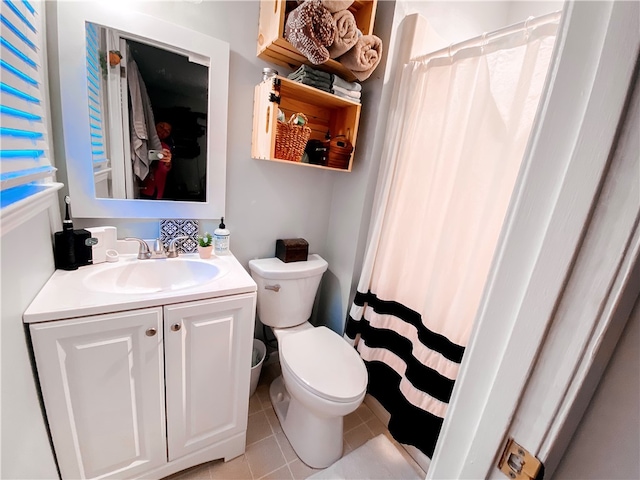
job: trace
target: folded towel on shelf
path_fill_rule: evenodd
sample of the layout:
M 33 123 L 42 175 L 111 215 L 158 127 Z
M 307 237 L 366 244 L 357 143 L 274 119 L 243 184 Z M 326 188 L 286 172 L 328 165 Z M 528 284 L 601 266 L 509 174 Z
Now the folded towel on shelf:
M 361 98 L 361 90 L 362 86 L 356 82 L 348 82 L 337 75 L 328 73 L 314 68 L 310 66 L 303 64 L 295 71 L 288 75 L 289 79 L 336 95 L 350 100 L 357 101 Z
M 328 49 L 330 54 L 330 58 L 336 58 L 342 55 L 355 45 L 359 36 L 359 31 L 357 27 L 355 18 L 349 10 L 341 10 L 341 11 L 334 13 L 333 16 L 336 26 L 333 43 Z
M 379 63 L 382 57 L 382 41 L 376 35 L 362 35 L 353 47 L 338 59 L 341 64 L 352 72 L 358 80 L 363 81 L 367 79 L 373 72 Z
M 308 81 L 297 81 L 297 83 L 298 83 L 312 87 L 316 88 L 316 89 L 324 91 L 329 93 L 333 93 L 332 92 L 331 88 L 323 84 L 318 84 Z
M 292 73 L 288 75 L 288 78 L 294 81 L 315 87 L 324 91 L 331 92 L 332 82 L 332 75 L 322 71 L 314 69 L 312 67 L 303 64 L 302 66 Z
M 331 91 L 331 83 L 325 80 L 318 79 L 307 75 L 302 76 L 294 77 L 287 77 L 296 82 L 315 87 L 316 88 L 329 92 Z
M 294 77 L 300 76 L 309 75 L 313 76 L 319 79 L 323 79 L 329 82 L 332 82 L 332 74 L 316 69 L 306 64 L 302 64 L 298 69 L 287 77 L 291 79 Z
M 331 13 L 335 13 L 339 11 L 345 10 L 349 8 L 353 2 L 353 0 L 322 0 L 323 6 Z
M 361 99 L 352 97 L 339 92 L 332 92 L 335 96 L 349 100 L 353 102 L 360 103 L 361 103 Z
M 336 94 L 336 95 L 340 94 L 342 96 L 348 97 L 354 99 L 360 99 L 361 97 L 361 92 L 359 91 L 348 90 L 340 87 L 336 85 L 332 85 L 332 93 Z
M 332 86 L 337 86 L 346 90 L 355 91 L 361 91 L 362 87 L 360 83 L 354 82 L 348 82 L 342 78 L 337 75 L 332 74 Z
M 305 79 L 310 79 L 318 83 L 323 83 L 330 87 L 332 84 L 331 80 L 322 77 L 314 74 L 310 72 L 306 72 L 294 75 L 290 75 L 288 78 L 295 81 L 299 81 Z
M 298 80 L 294 80 L 295 82 L 316 88 L 316 89 L 324 91 L 330 93 L 332 93 L 330 86 L 328 86 L 324 83 L 317 83 L 312 80 L 306 79 L 302 79 Z
M 326 85 L 327 84 L 321 83 L 317 83 L 312 80 L 306 79 L 304 80 L 294 80 L 297 82 L 305 85 L 310 86 L 323 91 L 330 93 L 332 93 L 331 88 Z
M 315 78 L 308 76 L 299 77 L 291 78 L 290 79 L 296 82 L 314 86 L 317 88 L 322 88 L 326 90 L 330 90 L 332 86 L 331 83 L 324 80 L 319 80 Z
M 330 57 L 327 47 L 333 43 L 335 32 L 335 22 L 331 14 L 322 4 L 321 0 L 307 0 L 289 13 L 285 26 L 284 37 L 313 64 L 325 63 Z

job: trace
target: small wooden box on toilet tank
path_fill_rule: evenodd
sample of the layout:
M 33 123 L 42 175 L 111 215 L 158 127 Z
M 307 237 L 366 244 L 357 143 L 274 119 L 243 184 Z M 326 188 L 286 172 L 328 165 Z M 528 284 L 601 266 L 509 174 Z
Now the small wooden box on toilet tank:
M 301 261 L 306 261 L 308 257 L 308 242 L 302 238 L 297 238 L 293 239 L 278 239 L 276 242 L 276 257 L 285 263 Z

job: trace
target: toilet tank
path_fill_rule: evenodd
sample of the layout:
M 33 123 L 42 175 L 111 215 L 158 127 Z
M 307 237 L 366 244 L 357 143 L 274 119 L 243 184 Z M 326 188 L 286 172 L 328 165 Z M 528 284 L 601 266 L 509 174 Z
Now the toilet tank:
M 257 312 L 261 322 L 266 325 L 276 328 L 286 328 L 302 324 L 310 318 L 316 293 L 323 274 L 328 267 L 328 263 L 317 254 L 310 254 L 307 261 L 285 263 L 278 258 L 268 258 L 252 260 L 249 263 L 251 274 L 258 287 L 257 304 Z

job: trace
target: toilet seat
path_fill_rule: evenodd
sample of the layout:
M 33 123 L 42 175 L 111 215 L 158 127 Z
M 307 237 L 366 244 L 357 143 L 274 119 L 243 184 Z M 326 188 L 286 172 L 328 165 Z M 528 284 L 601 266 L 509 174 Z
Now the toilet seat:
M 317 327 L 290 334 L 283 337 L 280 346 L 280 359 L 282 366 L 290 372 L 296 381 L 321 398 L 337 402 L 350 402 L 356 400 L 364 394 L 367 384 L 367 372 L 364 363 L 354 348 L 349 345 L 344 339 L 326 327 Z

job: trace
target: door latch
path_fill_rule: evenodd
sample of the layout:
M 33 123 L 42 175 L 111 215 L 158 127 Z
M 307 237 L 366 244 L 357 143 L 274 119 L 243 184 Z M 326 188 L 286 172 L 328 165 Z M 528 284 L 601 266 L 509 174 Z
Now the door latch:
M 516 480 L 542 480 L 544 473 L 544 467 L 541 462 L 522 447 L 511 438 L 509 438 L 504 451 L 498 464 L 498 468 L 510 478 Z

